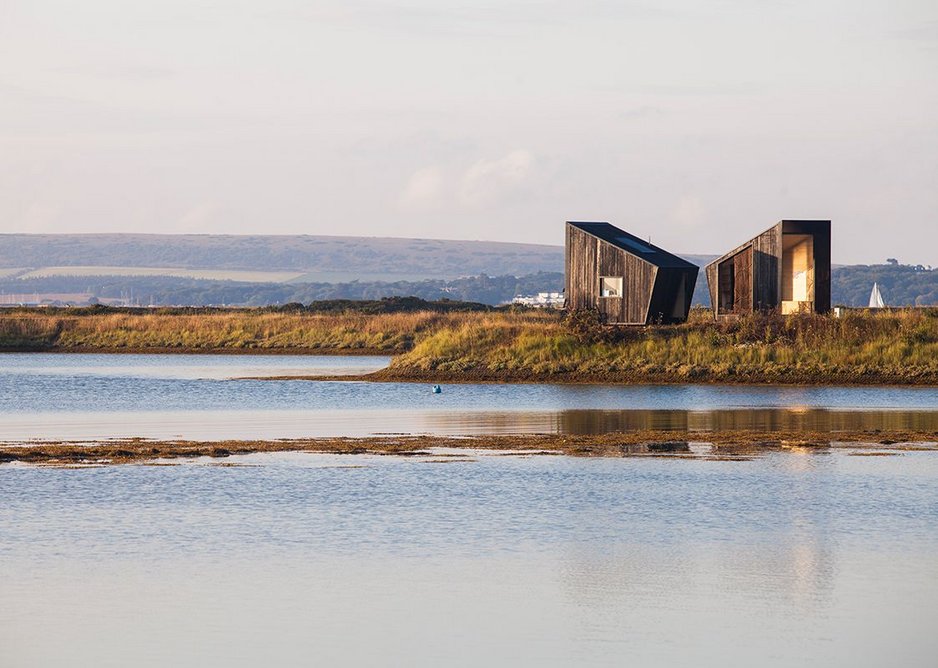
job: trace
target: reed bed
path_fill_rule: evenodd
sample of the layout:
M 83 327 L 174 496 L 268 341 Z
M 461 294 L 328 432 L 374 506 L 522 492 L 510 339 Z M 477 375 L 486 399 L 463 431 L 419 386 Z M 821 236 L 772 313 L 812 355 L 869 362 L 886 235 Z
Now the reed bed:
M 715 323 L 706 311 L 696 310 L 684 325 L 610 329 L 574 313 L 566 318 L 556 313 L 536 311 L 453 312 L 445 313 L 426 311 L 387 314 L 283 312 L 263 310 L 180 312 L 148 312 L 50 313 L 35 309 L 0 313 L 0 350 L 183 352 L 218 351 L 238 352 L 381 353 L 396 355 L 389 368 L 375 375 L 375 379 L 627 381 L 632 382 L 816 382 L 938 384 L 938 309 L 911 309 L 880 312 L 849 312 L 842 317 L 805 315 L 787 317 L 759 314 Z

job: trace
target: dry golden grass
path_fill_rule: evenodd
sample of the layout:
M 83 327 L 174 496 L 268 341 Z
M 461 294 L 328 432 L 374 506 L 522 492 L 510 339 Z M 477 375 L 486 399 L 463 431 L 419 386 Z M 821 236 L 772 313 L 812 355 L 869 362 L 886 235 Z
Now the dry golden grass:
M 434 324 L 439 315 L 431 313 L 395 314 L 377 316 L 276 313 L 259 311 L 223 311 L 192 314 L 148 314 L 110 313 L 77 316 L 31 312 L 0 314 L 0 346 L 10 349 L 103 350 L 172 350 L 187 351 L 228 350 L 233 351 L 266 350 L 352 351 L 356 350 L 398 352 L 407 349 L 417 334 Z
M 420 377 L 449 373 L 477 379 L 504 378 L 673 382 L 682 381 L 775 382 L 857 382 L 938 383 L 938 311 L 911 309 L 879 313 L 849 313 L 845 317 L 756 315 L 717 323 L 699 311 L 685 325 L 574 333 L 560 321 L 547 319 L 520 324 L 495 318 L 468 322 L 458 327 L 442 329 L 418 340 L 412 350 L 396 358 L 384 377 Z
M 539 380 L 637 382 L 776 382 L 905 383 L 938 384 L 938 309 L 910 309 L 876 313 L 852 312 L 842 317 L 757 315 L 716 323 L 704 312 L 696 310 L 687 324 L 614 330 L 607 328 L 571 328 L 558 314 L 539 311 L 460 312 L 420 312 L 368 315 L 356 313 L 329 314 L 245 309 L 190 312 L 116 312 L 78 313 L 23 310 L 0 312 L 0 350 L 227 352 L 371 352 L 397 355 L 389 369 L 378 373 L 375 379 L 500 380 Z
M 483 326 L 508 324 L 519 329 L 545 319 L 543 314 L 482 314 L 466 312 L 440 313 L 427 311 L 370 315 L 356 313 L 326 314 L 299 312 L 272 312 L 264 309 L 220 310 L 205 309 L 195 313 L 161 312 L 46 313 L 40 310 L 0 311 L 0 349 L 136 351 L 205 351 L 209 350 L 244 351 L 301 351 L 348 352 L 361 351 L 398 353 L 410 349 L 416 340 L 432 332 L 461 329 L 473 323 Z

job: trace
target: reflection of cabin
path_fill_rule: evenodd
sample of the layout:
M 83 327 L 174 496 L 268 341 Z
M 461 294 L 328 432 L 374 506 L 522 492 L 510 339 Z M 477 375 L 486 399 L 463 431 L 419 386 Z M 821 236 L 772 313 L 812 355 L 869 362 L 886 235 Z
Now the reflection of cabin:
M 598 309 L 609 324 L 648 324 L 653 322 L 674 323 L 686 320 L 699 270 L 696 266 L 606 222 L 568 222 L 566 226 L 565 293 L 567 309 Z
M 825 221 L 783 220 L 746 243 L 707 265 L 706 272 L 712 307 L 717 317 L 777 309 L 784 314 L 803 312 L 825 313 L 831 309 L 831 222 Z

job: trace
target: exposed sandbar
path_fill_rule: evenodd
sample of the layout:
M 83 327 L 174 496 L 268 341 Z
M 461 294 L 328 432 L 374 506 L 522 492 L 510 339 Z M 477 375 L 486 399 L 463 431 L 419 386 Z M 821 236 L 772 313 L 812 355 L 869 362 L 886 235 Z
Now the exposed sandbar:
M 203 441 L 126 439 L 109 441 L 11 443 L 0 446 L 0 463 L 17 462 L 40 464 L 116 464 L 168 459 L 206 457 L 221 457 L 267 452 L 301 452 L 413 456 L 434 456 L 434 450 L 445 448 L 562 455 L 584 457 L 663 456 L 700 456 L 691 447 L 692 443 L 709 444 L 707 454 L 712 457 L 743 458 L 780 450 L 819 451 L 843 447 L 862 448 L 867 452 L 913 450 L 938 451 L 938 432 L 926 431 L 778 432 L 758 431 L 730 431 L 702 432 L 641 430 L 593 435 L 569 435 L 547 434 L 458 437 L 440 436 L 379 436 L 364 438 L 319 438 L 303 439 Z

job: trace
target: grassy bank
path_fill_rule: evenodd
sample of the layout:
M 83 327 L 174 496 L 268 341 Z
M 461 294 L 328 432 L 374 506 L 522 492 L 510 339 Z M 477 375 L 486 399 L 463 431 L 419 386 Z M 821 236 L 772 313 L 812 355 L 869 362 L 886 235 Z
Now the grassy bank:
M 920 309 L 879 313 L 851 312 L 844 317 L 755 315 L 715 324 L 706 312 L 696 311 L 690 321 L 683 325 L 613 330 L 587 327 L 572 328 L 555 318 L 521 322 L 490 316 L 479 317 L 456 327 L 441 329 L 419 339 L 412 350 L 395 358 L 389 369 L 375 375 L 383 379 L 428 380 L 552 380 L 576 382 L 712 382 L 755 383 L 938 384 L 938 310 Z
M 392 354 L 407 351 L 422 334 L 447 326 L 459 327 L 469 314 L 452 315 L 429 312 L 380 314 L 342 313 L 274 312 L 264 310 L 241 310 L 237 311 L 204 309 L 194 313 L 173 311 L 97 313 L 48 312 L 24 309 L 13 312 L 0 312 L 0 350 L 13 351 L 112 352 L 223 352 L 377 353 Z
M 938 384 L 938 309 L 911 309 L 876 313 L 850 312 L 843 317 L 755 315 L 715 324 L 706 311 L 695 311 L 688 323 L 676 326 L 612 329 L 581 319 L 571 323 L 555 313 L 535 311 L 420 311 L 396 313 L 312 312 L 305 310 L 204 310 L 192 311 L 67 311 L 20 310 L 0 312 L 0 350 L 180 352 L 215 352 L 383 353 L 396 355 L 389 368 L 372 376 L 373 380 L 459 381 L 674 382 L 905 384 Z

